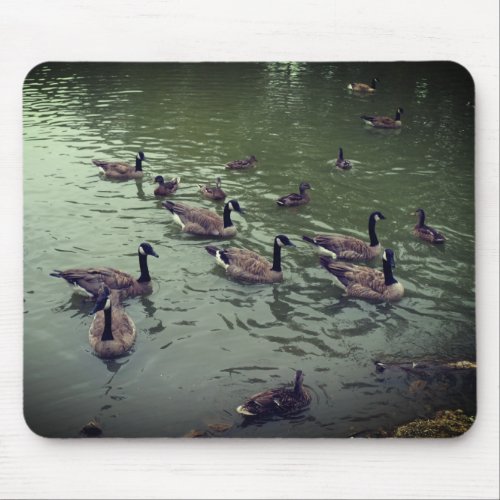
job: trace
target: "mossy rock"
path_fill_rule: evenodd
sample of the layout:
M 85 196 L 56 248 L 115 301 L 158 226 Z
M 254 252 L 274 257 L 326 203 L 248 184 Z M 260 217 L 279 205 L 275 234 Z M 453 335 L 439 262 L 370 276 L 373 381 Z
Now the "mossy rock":
M 460 436 L 470 428 L 474 421 L 474 417 L 465 415 L 463 411 L 459 409 L 457 410 L 445 410 L 437 412 L 433 419 L 418 419 L 404 425 L 399 426 L 394 433 L 394 437 L 403 438 L 440 438 Z

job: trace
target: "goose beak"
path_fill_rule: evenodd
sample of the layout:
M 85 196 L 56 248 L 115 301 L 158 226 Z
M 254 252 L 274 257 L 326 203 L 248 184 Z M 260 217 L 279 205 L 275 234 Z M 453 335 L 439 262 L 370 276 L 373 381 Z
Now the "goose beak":
M 159 258 L 159 255 L 154 251 L 153 250 L 151 255 L 157 258 Z
M 93 316 L 97 311 L 98 310 L 98 306 L 97 302 L 94 306 L 94 307 L 90 313 L 89 312 L 89 316 Z
M 294 244 L 294 243 L 290 241 L 288 245 L 289 246 L 296 248 L 298 247 Z
M 240 208 L 239 213 L 244 216 L 246 213 L 246 211 L 242 208 Z

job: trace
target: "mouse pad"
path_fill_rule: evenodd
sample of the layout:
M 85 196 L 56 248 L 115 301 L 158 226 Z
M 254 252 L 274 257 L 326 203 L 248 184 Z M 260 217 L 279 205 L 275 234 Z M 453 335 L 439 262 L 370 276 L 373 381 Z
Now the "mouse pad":
M 474 83 L 466 68 L 452 62 L 314 63 L 48 63 L 35 66 L 25 78 L 23 93 L 24 143 L 24 416 L 32 431 L 44 437 L 450 437 L 465 433 L 476 415 L 474 199 Z

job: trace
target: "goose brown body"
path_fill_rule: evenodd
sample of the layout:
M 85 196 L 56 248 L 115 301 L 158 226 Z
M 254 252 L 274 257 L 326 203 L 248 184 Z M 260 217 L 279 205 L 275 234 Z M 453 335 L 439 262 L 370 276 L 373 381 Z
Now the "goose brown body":
M 263 416 L 275 414 L 282 415 L 300 410 L 308 406 L 311 401 L 311 395 L 309 391 L 303 387 L 303 373 L 299 369 L 296 373 L 295 380 L 293 387 L 282 387 L 260 392 L 250 397 L 241 405 L 237 407 L 236 411 L 245 416 Z
M 102 358 L 115 358 L 123 355 L 130 350 L 135 341 L 136 335 L 136 327 L 129 315 L 124 310 L 121 306 L 119 297 L 116 292 L 110 292 L 108 288 L 108 294 L 106 295 L 107 303 L 100 309 L 96 311 L 89 330 L 89 342 L 92 348 L 97 355 Z M 99 304 L 99 301 L 103 296 L 99 296 L 97 300 Z
M 223 267 L 228 275 L 237 280 L 249 283 L 270 283 L 281 282 L 283 279 L 283 273 L 281 267 L 281 248 L 284 246 L 296 246 L 284 235 L 277 235 L 274 241 L 274 255 L 272 264 L 265 258 L 255 252 L 250 250 L 232 247 L 221 249 L 214 246 L 209 246 L 205 247 L 209 254 L 215 257 L 217 263 Z
M 443 244 L 446 240 L 445 236 L 432 227 L 425 225 L 425 213 L 423 209 L 417 209 L 416 213 L 419 219 L 413 230 L 414 235 L 423 240 L 431 243 L 438 244 Z
M 352 82 L 348 84 L 348 89 L 351 90 L 359 92 L 365 92 L 372 93 L 376 91 L 376 86 L 379 81 L 377 78 L 373 78 L 371 82 L 371 84 L 360 83 L 356 82 Z
M 368 222 L 368 231 L 370 239 L 369 243 L 351 236 L 339 234 L 321 234 L 311 237 L 303 235 L 303 240 L 318 247 L 318 253 L 342 260 L 356 261 L 363 260 L 371 260 L 381 253 L 382 248 L 378 240 L 375 230 L 376 221 L 386 219 L 382 213 L 377 211 L 370 214 Z
M 299 187 L 299 193 L 292 193 L 283 197 L 279 198 L 276 202 L 279 206 L 298 206 L 306 204 L 310 201 L 310 197 L 307 191 L 312 187 L 306 182 L 302 182 Z
M 136 157 L 136 161 L 135 166 L 125 162 L 98 160 L 92 160 L 93 164 L 98 167 L 105 176 L 111 179 L 122 180 L 137 179 L 143 177 L 142 163 L 145 159 L 144 152 L 139 152 Z
M 323 267 L 335 277 L 345 290 L 347 296 L 359 298 L 372 301 L 385 301 L 392 302 L 400 300 L 404 294 L 404 287 L 392 276 L 392 267 L 394 263 L 393 253 L 391 249 L 385 249 L 383 260 L 383 272 L 366 266 L 357 265 L 350 263 L 337 261 L 325 255 L 320 256 L 320 262 Z
M 257 162 L 256 156 L 252 155 L 244 159 L 231 161 L 225 164 L 225 167 L 228 169 L 238 170 L 251 168 L 255 166 Z
M 391 118 L 387 116 L 371 115 L 361 115 L 361 118 L 368 124 L 376 128 L 389 129 L 396 129 L 401 128 L 402 124 L 401 117 L 402 112 L 403 114 L 403 108 L 398 108 L 395 115 L 395 118 Z
M 167 196 L 175 193 L 179 186 L 180 182 L 180 178 L 178 177 L 173 178 L 169 181 L 165 182 L 163 176 L 157 176 L 154 181 L 158 183 L 157 189 L 156 187 L 153 194 L 156 196 Z
M 226 193 L 222 190 L 221 185 L 221 180 L 219 176 L 216 180 L 215 187 L 210 186 L 210 184 L 203 185 L 199 185 L 200 191 L 204 197 L 209 199 L 216 200 L 224 200 L 226 197 Z
M 129 274 L 115 268 L 107 267 L 74 268 L 61 271 L 56 270 L 50 275 L 63 279 L 72 287 L 75 292 L 80 293 L 92 298 L 96 299 L 103 285 L 118 292 L 121 299 L 141 295 L 145 295 L 152 292 L 152 285 L 147 264 L 147 255 L 158 256 L 149 243 L 142 243 L 139 247 L 138 254 L 141 271 L 141 275 L 137 279 Z
M 237 230 L 231 220 L 230 214 L 232 210 L 242 213 L 243 211 L 236 200 L 232 200 L 225 204 L 223 218 L 213 211 L 202 208 L 192 207 L 183 203 L 176 203 L 167 201 L 163 203 L 164 208 L 170 211 L 175 221 L 180 224 L 183 232 L 189 233 L 201 236 L 212 236 L 225 238 L 236 236 Z

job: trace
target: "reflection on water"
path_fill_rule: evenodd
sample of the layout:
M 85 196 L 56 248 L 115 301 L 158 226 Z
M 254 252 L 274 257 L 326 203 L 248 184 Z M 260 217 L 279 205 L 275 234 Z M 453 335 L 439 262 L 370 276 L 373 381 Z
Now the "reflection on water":
M 231 423 L 222 437 L 280 436 L 343 437 L 392 426 L 443 408 L 461 408 L 475 414 L 475 375 L 463 371 L 427 374 L 377 373 L 372 362 L 378 358 L 391 361 L 475 359 L 473 152 L 474 100 L 472 82 L 461 68 L 448 63 L 280 64 L 56 64 L 39 65 L 29 74 L 24 86 L 25 198 L 25 415 L 34 431 L 50 436 L 73 436 L 93 417 L 99 418 L 106 436 L 181 436 L 212 423 Z M 246 218 L 235 217 L 239 235 L 225 244 L 246 247 L 272 259 L 272 240 L 278 234 L 286 234 L 298 247 L 283 254 L 284 283 L 252 286 L 229 280 L 203 248 L 209 240 L 182 234 L 153 194 L 155 175 L 183 178 L 174 199 L 221 212 L 222 204 L 202 198 L 197 185 L 220 176 L 225 191 L 246 209 Z M 78 266 L 109 265 L 139 276 L 135 250 L 141 241 L 151 241 L 161 258 L 149 264 L 155 287 L 152 296 L 126 300 L 126 306 L 139 332 L 131 355 L 106 362 L 92 354 L 88 341 L 90 303 L 80 297 L 70 296 L 68 287 L 48 274 L 54 270 Z M 405 285 L 405 298 L 397 304 L 371 304 L 346 297 L 319 265 L 315 250 L 301 240 L 302 233 L 341 232 L 367 239 L 366 220 L 372 210 L 381 210 L 387 218 L 376 228 L 381 244 L 394 249 L 397 261 L 395 276 Z M 289 383 L 298 367 L 305 372 L 305 383 L 314 396 L 310 408 L 296 416 L 247 422 L 233 411 L 245 398 L 261 390 Z M 144 150 L 149 160 L 142 180 L 118 182 L 102 179 L 91 162 L 94 157 L 132 162 L 138 150 Z M 445 246 L 436 247 L 414 239 L 415 208 L 425 207 L 429 221 L 449 237 Z M 399 105 L 405 109 L 402 130 L 380 130 L 365 126 L 359 116 L 366 113 L 392 116 Z M 288 209 L 277 207 L 274 200 L 294 190 L 303 179 L 314 187 L 309 205 Z M 381 80 L 376 94 L 360 95 L 346 90 L 347 81 L 370 81 L 375 75 Z M 252 154 L 259 160 L 255 169 L 240 172 L 223 169 L 224 162 Z M 334 167 L 339 145 L 354 167 L 344 173 Z

